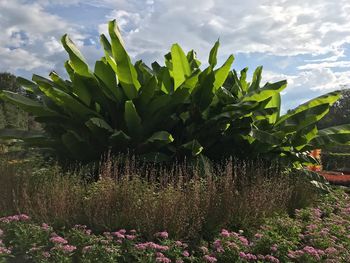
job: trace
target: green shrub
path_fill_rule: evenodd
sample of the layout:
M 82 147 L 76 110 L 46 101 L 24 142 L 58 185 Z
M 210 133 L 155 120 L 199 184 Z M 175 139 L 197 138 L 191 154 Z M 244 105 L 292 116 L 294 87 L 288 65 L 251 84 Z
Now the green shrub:
M 36 121 L 42 123 L 45 133 L 2 130 L 0 134 L 2 138 L 21 138 L 28 144 L 53 149 L 65 158 L 83 161 L 98 160 L 103 153 L 110 151 L 114 154 L 129 151 L 145 159 L 163 161 L 167 160 L 189 158 L 203 155 L 212 159 L 222 159 L 231 155 L 254 158 L 258 156 L 265 158 L 278 157 L 300 162 L 309 162 L 314 161 L 307 155 L 308 150 L 331 144 L 349 144 L 350 130 L 348 125 L 339 126 L 318 131 L 316 125 L 319 120 L 326 115 L 330 106 L 340 97 L 339 92 L 332 92 L 312 100 L 280 117 L 281 91 L 285 89 L 287 82 L 283 81 L 261 85 L 262 66 L 256 69 L 251 82 L 246 81 L 247 67 L 239 73 L 230 69 L 235 57 L 230 56 L 221 67 L 216 67 L 219 42 L 216 42 L 209 55 L 209 66 L 202 70 L 193 50 L 186 54 L 177 43 L 173 45 L 170 52 L 165 55 L 165 67 L 154 62 L 151 69 L 140 60 L 133 64 L 126 51 L 115 21 L 110 21 L 109 26 L 110 43 L 105 36 L 100 35 L 105 54 L 95 65 L 94 71 L 90 70 L 84 58 L 66 34 L 62 38 L 62 43 L 69 56 L 65 66 L 70 79 L 65 81 L 54 72 L 49 73 L 51 80 L 36 75 L 32 77 L 33 82 L 19 78 L 20 83 L 28 92 L 33 94 L 33 99 L 8 91 L 2 91 L 1 97 L 36 116 Z

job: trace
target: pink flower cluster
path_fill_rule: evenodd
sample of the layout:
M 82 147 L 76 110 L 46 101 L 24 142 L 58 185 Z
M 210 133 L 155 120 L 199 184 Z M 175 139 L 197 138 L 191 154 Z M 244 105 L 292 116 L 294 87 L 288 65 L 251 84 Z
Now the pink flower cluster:
M 168 236 L 168 232 L 164 231 L 160 232 L 159 232 L 154 235 L 157 237 L 163 239 L 167 239 L 169 235 Z
M 140 243 L 135 245 L 135 248 L 139 250 L 153 249 L 154 250 L 165 251 L 169 250 L 169 247 L 167 246 L 157 244 L 153 242 L 146 242 L 144 243 Z
M 55 235 L 51 237 L 50 240 L 52 243 L 59 244 L 67 244 L 68 242 L 67 240 L 57 235 Z
M 18 214 L 20 215 L 16 215 L 4 217 L 0 218 L 0 222 L 5 223 L 15 222 L 18 221 L 26 221 L 30 220 L 30 217 L 28 215 L 24 214 Z
M 302 257 L 303 255 L 307 255 L 311 256 L 316 259 L 319 260 L 320 260 L 323 255 L 325 255 L 325 253 L 323 250 L 317 249 L 313 247 L 309 246 L 305 246 L 303 249 L 294 251 L 289 251 L 288 256 L 288 257 L 292 259 L 296 259 Z

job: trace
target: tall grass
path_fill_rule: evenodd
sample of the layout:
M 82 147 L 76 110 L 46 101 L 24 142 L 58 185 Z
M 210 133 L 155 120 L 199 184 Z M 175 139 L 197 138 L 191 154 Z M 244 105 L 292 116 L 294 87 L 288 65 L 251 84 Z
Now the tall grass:
M 100 164 L 99 180 L 91 182 L 82 178 L 94 169 L 80 169 L 73 172 L 65 172 L 57 165 L 43 166 L 35 161 L 31 161 L 14 164 L 4 159 L 0 164 L 0 216 L 16 213 L 26 213 L 36 220 L 48 222 L 57 226 L 70 226 L 84 223 L 96 231 L 110 230 L 123 228 L 136 229 L 149 238 L 156 232 L 166 229 L 174 238 L 197 240 L 201 238 L 209 239 L 222 228 L 227 227 L 234 229 L 253 229 L 261 223 L 263 219 L 277 213 L 290 211 L 310 203 L 315 197 L 314 190 L 300 178 L 287 173 L 276 164 L 268 164 L 260 162 L 229 160 L 204 173 L 202 167 L 185 164 L 177 164 L 171 167 L 141 164 L 133 158 L 109 158 Z

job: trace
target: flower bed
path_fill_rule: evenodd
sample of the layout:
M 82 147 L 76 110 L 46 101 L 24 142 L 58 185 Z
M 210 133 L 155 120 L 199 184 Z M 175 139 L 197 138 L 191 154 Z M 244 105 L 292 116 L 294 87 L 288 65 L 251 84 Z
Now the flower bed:
M 21 259 L 21 262 L 105 262 L 172 262 L 176 263 L 195 262 L 301 262 L 350 262 L 350 210 L 349 197 L 346 193 L 338 191 L 334 194 L 330 194 L 324 197 L 323 201 L 315 208 L 296 210 L 294 219 L 284 215 L 280 215 L 266 221 L 256 233 L 245 234 L 242 230 L 236 232 L 223 229 L 214 240 L 193 244 L 171 239 L 166 231 L 156 233 L 153 240 L 144 240 L 136 230 L 129 230 L 121 229 L 117 231 L 95 234 L 85 226 L 77 225 L 71 229 L 63 231 L 55 230 L 47 224 L 37 224 L 31 221 L 27 215 L 18 215 L 0 218 L 0 262 L 7 262 L 12 258 Z

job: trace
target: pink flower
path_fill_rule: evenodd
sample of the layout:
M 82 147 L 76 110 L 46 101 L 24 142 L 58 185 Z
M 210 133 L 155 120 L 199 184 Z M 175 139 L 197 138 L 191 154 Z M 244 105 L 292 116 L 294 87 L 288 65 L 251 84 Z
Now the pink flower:
M 28 215 L 24 214 L 20 214 L 19 216 L 19 220 L 22 221 L 26 221 L 30 220 L 30 217 Z
M 126 230 L 125 229 L 121 229 L 118 231 L 116 231 L 124 235 L 126 232 Z
M 129 240 L 133 240 L 137 237 L 134 235 L 125 235 L 125 237 Z
M 266 261 L 274 263 L 280 263 L 279 259 L 278 259 L 275 257 L 271 255 L 266 255 L 265 258 Z
M 7 255 L 11 254 L 11 250 L 8 249 L 4 247 L 0 247 L 0 255 Z
M 182 246 L 182 242 L 180 241 L 176 241 L 175 244 L 176 246 L 180 246 L 181 247 Z
M 186 250 L 181 254 L 185 257 L 189 257 L 190 255 L 188 251 Z
M 263 234 L 259 233 L 257 233 L 253 236 L 258 239 L 259 239 L 263 237 Z
M 50 228 L 48 224 L 44 223 L 43 223 L 41 227 L 41 229 L 46 230 L 44 231 L 48 231 Z
M 66 244 L 69 242 L 63 238 L 59 236 L 54 236 L 50 238 L 50 241 L 57 244 Z
M 159 252 L 157 252 L 155 253 L 156 257 L 165 257 L 163 253 Z
M 145 243 L 139 243 L 141 244 L 136 244 L 135 247 L 136 249 L 141 250 L 146 250 L 147 248 L 147 244 Z
M 48 258 L 51 256 L 49 252 L 44 252 L 42 253 L 43 257 Z
M 224 229 L 223 228 L 220 235 L 223 237 L 230 237 L 230 234 L 228 230 Z
M 277 244 L 273 244 L 275 245 L 271 246 L 271 248 L 270 248 L 272 252 L 275 252 L 279 249 L 278 248 Z
M 69 253 L 70 253 L 76 250 L 76 247 L 71 245 L 64 245 L 62 248 L 63 251 Z
M 330 247 L 326 249 L 325 252 L 327 254 L 333 254 L 337 253 L 337 249 L 333 247 Z
M 125 235 L 118 231 L 119 232 L 113 232 L 112 235 L 118 237 L 116 238 L 124 239 L 125 237 Z
M 224 247 L 223 249 L 221 241 L 222 240 L 218 239 L 214 241 L 213 244 L 216 251 L 220 253 L 223 252 L 224 252 Z
M 155 234 L 155 236 L 161 238 L 165 239 L 168 238 L 168 232 L 164 231 L 160 232 L 159 232 Z
M 206 255 L 202 258 L 207 262 L 212 263 L 218 262 L 217 261 L 217 260 L 214 256 Z
M 169 258 L 165 257 L 157 257 L 156 260 L 156 262 L 163 263 L 171 263 L 171 260 Z

